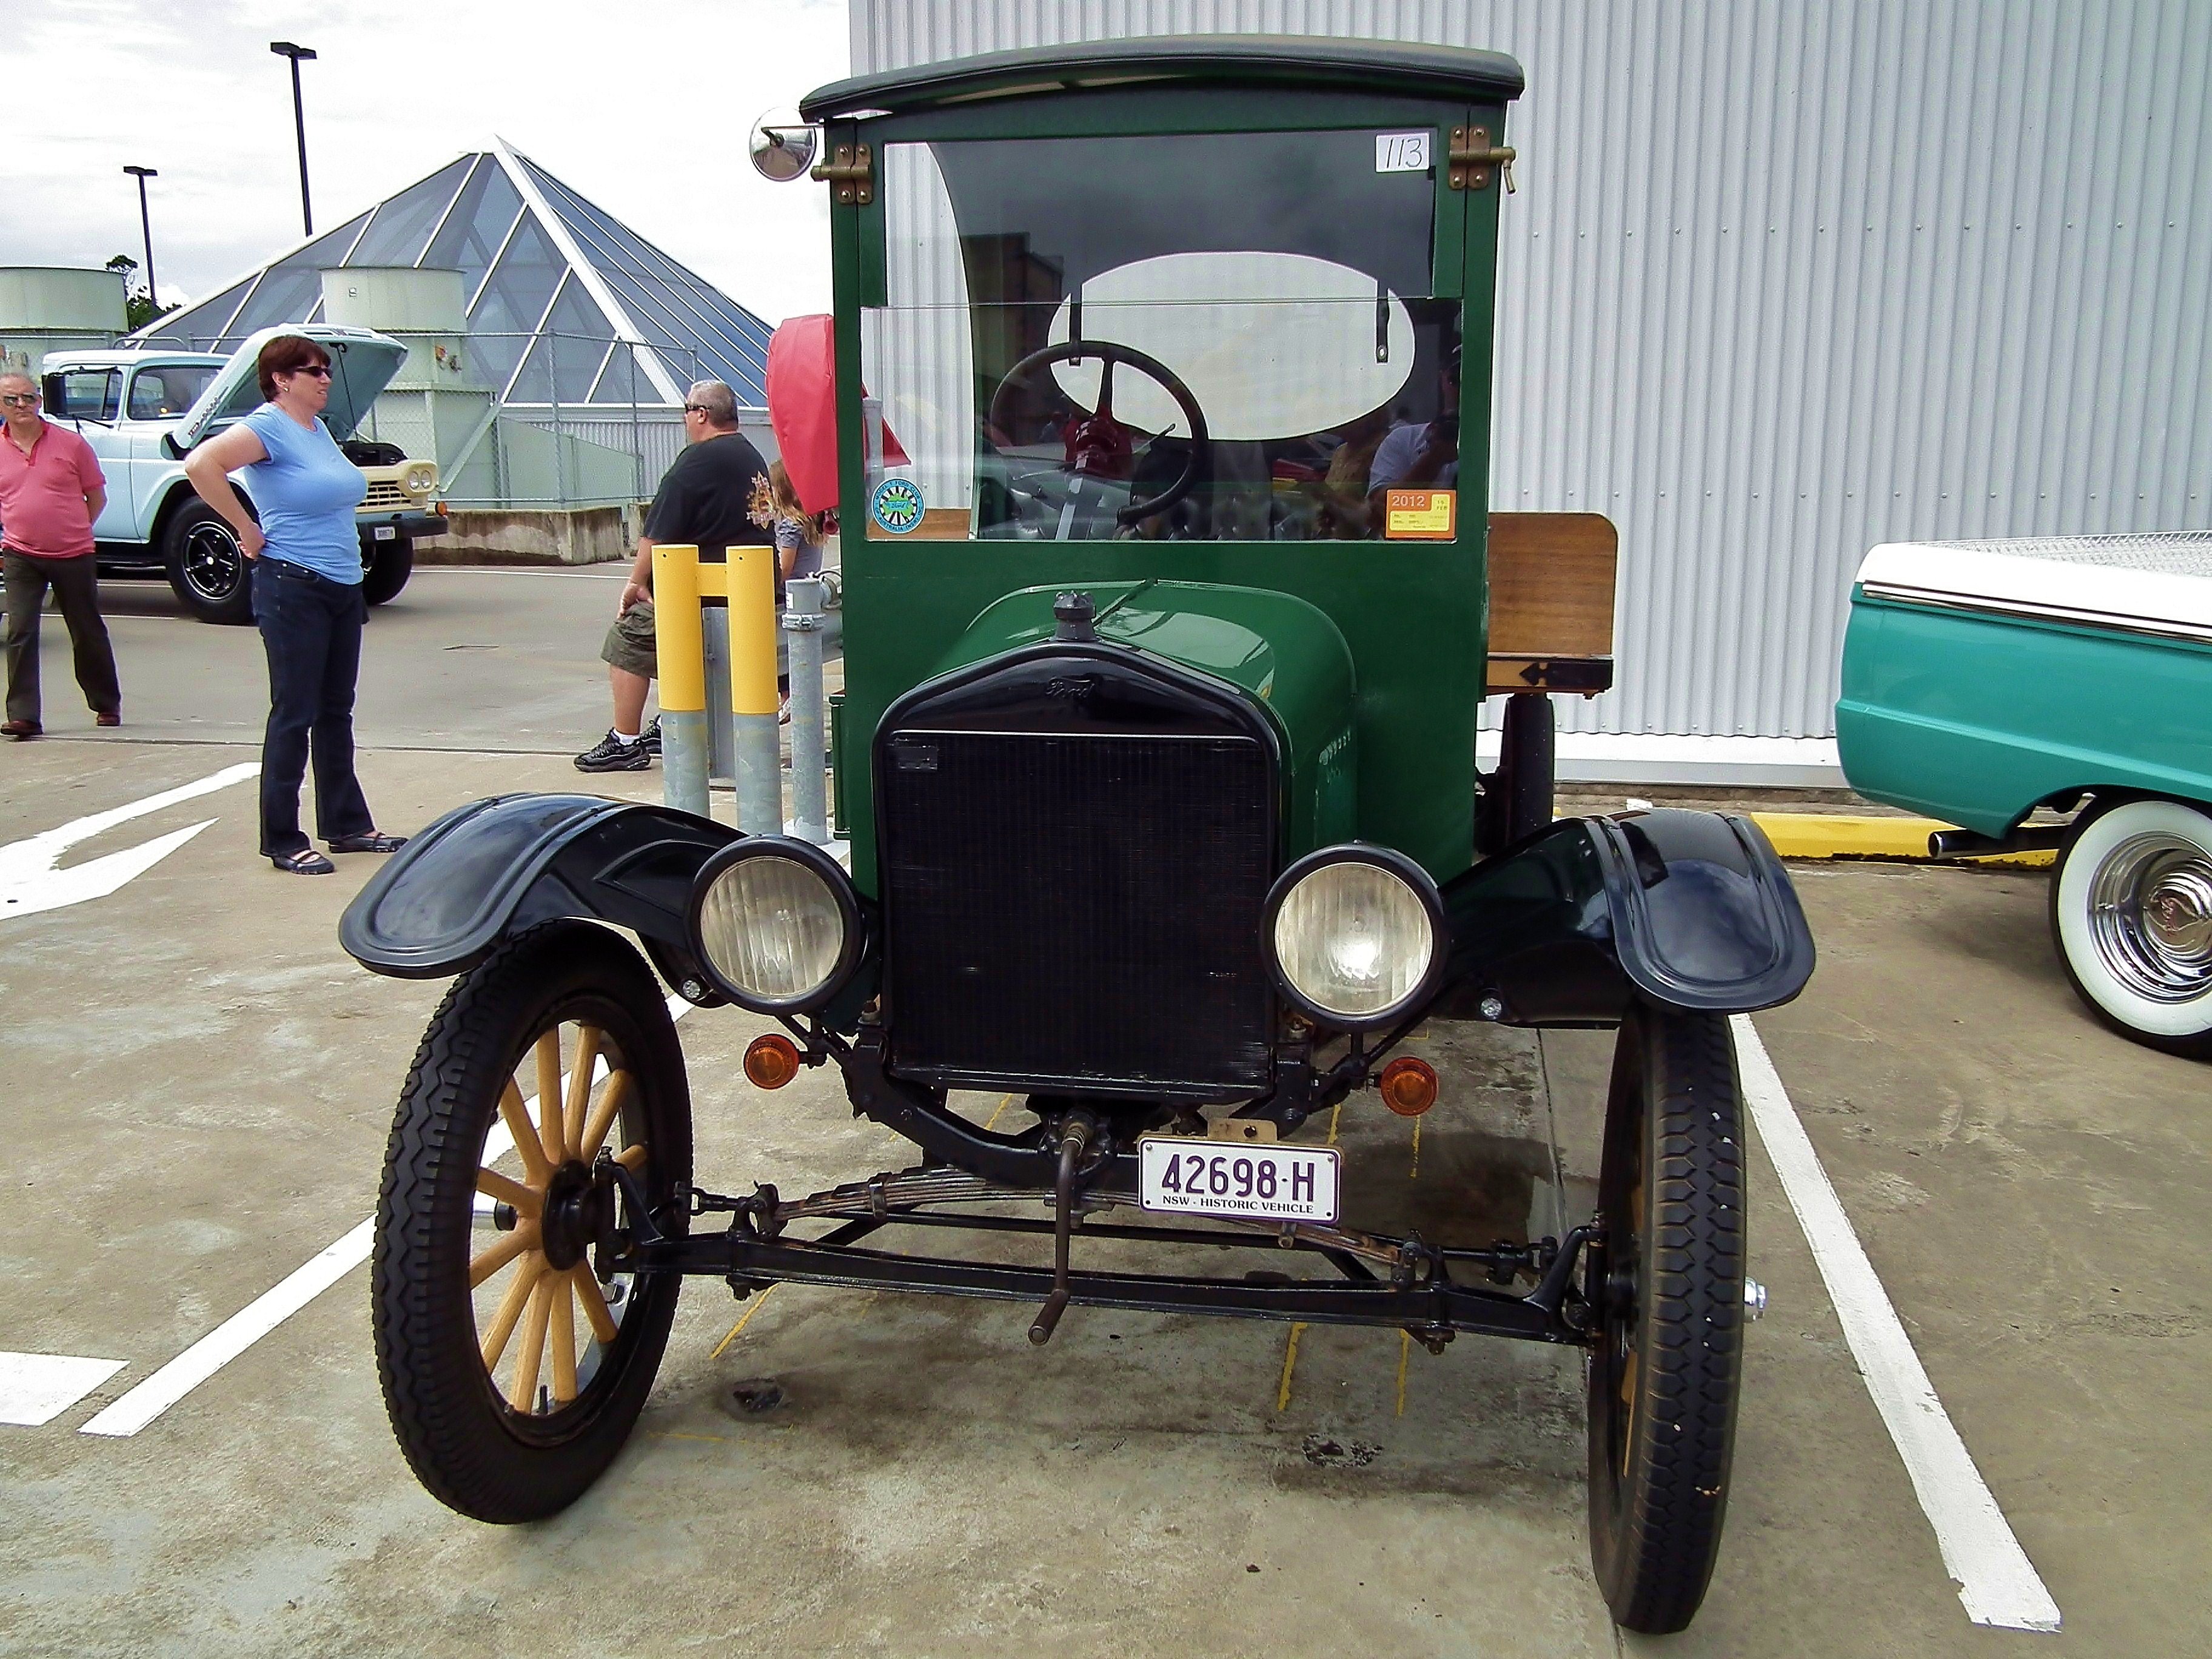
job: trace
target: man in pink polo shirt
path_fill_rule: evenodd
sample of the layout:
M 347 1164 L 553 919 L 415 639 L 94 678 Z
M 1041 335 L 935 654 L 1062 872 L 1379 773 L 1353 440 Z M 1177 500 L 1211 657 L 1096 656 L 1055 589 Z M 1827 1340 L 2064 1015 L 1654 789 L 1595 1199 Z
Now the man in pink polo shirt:
M 6 592 L 7 715 L 0 733 L 19 741 L 41 735 L 39 626 L 46 589 L 52 586 L 71 639 L 76 677 L 100 726 L 119 725 L 120 691 L 110 640 L 98 610 L 93 526 L 106 501 L 104 477 L 91 447 L 77 434 L 46 422 L 40 414 L 37 382 L 19 370 L 0 374 L 0 565 Z

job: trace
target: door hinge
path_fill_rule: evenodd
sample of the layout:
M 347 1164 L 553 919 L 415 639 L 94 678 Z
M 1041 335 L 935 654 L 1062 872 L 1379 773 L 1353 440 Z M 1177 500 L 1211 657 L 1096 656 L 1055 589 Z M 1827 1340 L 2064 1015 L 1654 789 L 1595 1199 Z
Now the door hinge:
M 1450 136 L 1449 184 L 1451 189 L 1479 191 L 1489 186 L 1492 167 L 1501 167 L 1506 193 L 1515 193 L 1513 167 L 1516 153 L 1511 147 L 1492 146 L 1486 127 L 1454 127 Z
M 810 176 L 815 180 L 830 182 L 833 186 L 832 201 L 838 205 L 869 205 L 872 200 L 872 155 L 869 145 L 840 144 L 832 150 L 830 159 L 814 165 Z

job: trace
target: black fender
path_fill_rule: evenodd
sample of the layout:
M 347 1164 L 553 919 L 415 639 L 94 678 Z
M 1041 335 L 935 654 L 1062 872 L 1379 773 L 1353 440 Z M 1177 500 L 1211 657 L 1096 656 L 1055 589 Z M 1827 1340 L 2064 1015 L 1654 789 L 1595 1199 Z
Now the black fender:
M 1794 998 L 1811 977 L 1815 950 L 1793 885 L 1765 834 L 1747 818 L 1720 813 L 1662 809 L 1613 817 L 1561 820 L 1469 870 L 1441 889 L 1450 936 L 1444 991 L 1430 1012 L 1439 1018 L 1492 1018 L 1519 1025 L 1611 1025 L 1637 1000 L 1689 1011 L 1736 1013 L 1771 1007 Z
M 707 983 L 691 963 L 684 919 L 694 878 L 710 854 L 742 836 L 736 830 L 672 808 L 574 794 L 524 794 L 488 798 L 449 811 L 413 838 L 382 867 L 346 909 L 338 929 L 343 949 L 373 972 L 399 978 L 436 978 L 463 972 L 485 958 L 505 938 L 544 921 L 559 918 L 594 919 L 640 934 L 657 969 L 674 985 Z M 692 1000 L 719 1001 L 711 993 Z

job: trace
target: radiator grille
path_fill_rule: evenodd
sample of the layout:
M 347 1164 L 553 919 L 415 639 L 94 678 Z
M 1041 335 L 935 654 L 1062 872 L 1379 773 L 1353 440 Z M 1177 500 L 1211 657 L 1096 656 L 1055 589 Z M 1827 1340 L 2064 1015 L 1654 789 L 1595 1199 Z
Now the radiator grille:
M 404 508 L 409 503 L 409 500 L 399 483 L 390 480 L 372 480 L 368 483 L 366 496 L 362 505 L 365 508 Z
M 1270 994 L 1258 938 L 1272 864 L 1271 764 L 1261 744 L 1249 738 L 908 732 L 888 735 L 879 772 L 894 1069 L 937 1084 L 1106 1092 L 1219 1092 L 1265 1087 Z

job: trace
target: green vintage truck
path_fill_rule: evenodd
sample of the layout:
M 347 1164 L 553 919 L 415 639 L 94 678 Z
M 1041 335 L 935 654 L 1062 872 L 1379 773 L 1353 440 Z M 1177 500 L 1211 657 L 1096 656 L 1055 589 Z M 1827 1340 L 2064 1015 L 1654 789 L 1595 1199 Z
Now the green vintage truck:
M 1836 720 L 1845 775 L 1860 793 L 1960 826 L 1930 836 L 1939 857 L 2051 848 L 2059 854 L 2049 897 L 2051 933 L 2070 982 L 2097 1017 L 2134 1040 L 2184 1055 L 2212 1059 L 2212 532 L 1881 544 L 1866 555 L 1854 586 Z
M 428 1489 L 467 1516 L 515 1522 L 559 1510 L 606 1468 L 645 1402 L 684 1276 L 709 1275 L 747 1296 L 782 1280 L 1024 1301 L 1041 1344 L 1074 1307 L 1398 1328 L 1437 1352 L 1459 1333 L 1565 1345 L 1586 1356 L 1592 1553 L 1613 1616 L 1638 1631 L 1681 1628 L 1704 1596 L 1723 1528 L 1747 1303 L 1742 1139 L 1728 1015 L 1790 1000 L 1813 971 L 1814 949 L 1790 882 L 1759 831 L 1742 818 L 1668 810 L 1552 822 L 1547 697 L 1609 684 L 1612 530 L 1597 518 L 1489 514 L 1491 342 L 1514 62 L 1495 53 L 1333 40 L 1202 37 L 1059 47 L 963 60 L 824 88 L 770 142 L 787 175 L 811 160 L 831 198 L 848 682 L 835 760 L 850 864 L 810 843 L 586 795 L 508 797 L 461 806 L 410 842 L 347 913 L 345 947 L 379 973 L 456 978 L 410 1071 L 389 1146 L 374 1251 L 375 1340 L 396 1435 Z M 1323 1132 L 1335 1111 L 1425 1112 L 1438 1081 L 1407 1039 L 1443 1020 L 1619 1028 L 1596 1209 L 1564 1235 L 1449 1246 L 1346 1224 L 1365 1171 Z M 757 1087 L 834 1066 L 854 1109 L 915 1143 L 911 1162 L 803 1195 L 709 1187 L 692 1168 L 692 1091 L 665 1000 L 766 1015 L 744 1063 Z M 1493 690 L 1512 693 L 1504 763 L 1477 772 L 1477 713 Z M 1109 1271 L 1096 1249 L 1157 1251 L 1160 1272 Z

